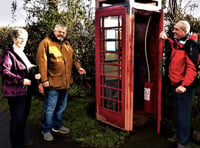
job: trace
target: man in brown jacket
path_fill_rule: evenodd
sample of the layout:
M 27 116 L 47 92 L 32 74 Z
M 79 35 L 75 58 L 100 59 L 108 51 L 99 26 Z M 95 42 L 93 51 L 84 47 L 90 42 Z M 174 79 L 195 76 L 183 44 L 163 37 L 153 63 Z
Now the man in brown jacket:
M 52 141 L 54 139 L 51 131 L 62 133 L 68 133 L 69 129 L 65 127 L 62 123 L 62 114 L 66 107 L 67 103 L 68 92 L 67 89 L 69 88 L 73 81 L 71 73 L 72 73 L 72 66 L 74 65 L 80 74 L 85 74 L 85 71 L 78 62 L 75 58 L 73 50 L 69 43 L 65 38 L 67 29 L 65 25 L 61 24 L 57 24 L 51 34 L 40 42 L 37 52 L 36 61 L 39 67 L 39 72 L 40 70 L 41 76 L 42 84 L 44 88 L 45 97 L 44 104 L 44 110 L 42 120 L 42 133 L 44 137 L 44 140 L 48 141 Z

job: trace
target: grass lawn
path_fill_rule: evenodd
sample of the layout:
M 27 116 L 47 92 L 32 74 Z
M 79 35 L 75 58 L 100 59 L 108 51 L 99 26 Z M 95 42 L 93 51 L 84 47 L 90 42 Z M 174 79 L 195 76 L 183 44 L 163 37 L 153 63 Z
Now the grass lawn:
M 95 97 L 93 96 L 87 96 L 83 97 L 71 97 L 68 101 L 67 108 L 64 113 L 63 116 L 63 122 L 65 126 L 70 128 L 70 130 L 69 137 L 73 140 L 80 143 L 93 147 L 104 147 L 108 148 L 115 147 L 115 148 L 119 147 L 125 142 L 125 138 L 129 135 L 129 133 L 102 123 L 97 121 L 95 118 L 96 111 L 95 110 Z M 38 124 L 39 122 L 40 124 L 43 107 L 43 102 L 42 97 L 33 97 L 31 109 L 29 117 L 29 122 L 33 124 Z M 7 99 L 0 99 L 0 110 L 3 111 L 8 111 Z

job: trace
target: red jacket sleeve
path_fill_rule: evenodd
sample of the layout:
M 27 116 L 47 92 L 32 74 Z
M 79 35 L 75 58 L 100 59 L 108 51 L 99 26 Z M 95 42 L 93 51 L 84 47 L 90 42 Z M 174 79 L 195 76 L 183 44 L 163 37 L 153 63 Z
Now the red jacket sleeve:
M 189 57 L 186 55 L 186 60 L 185 75 L 181 85 L 184 86 L 190 86 L 192 82 L 193 82 L 197 75 L 195 64 L 191 61 Z

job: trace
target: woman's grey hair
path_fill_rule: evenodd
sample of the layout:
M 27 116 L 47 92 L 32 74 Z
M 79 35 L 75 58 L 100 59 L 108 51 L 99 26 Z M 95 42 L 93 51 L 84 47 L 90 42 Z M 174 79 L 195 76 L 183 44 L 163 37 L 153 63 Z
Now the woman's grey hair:
M 17 38 L 22 34 L 25 34 L 28 38 L 28 33 L 25 29 L 21 28 L 14 28 L 11 33 L 11 37 L 16 39 Z
M 188 34 L 190 31 L 190 25 L 188 21 L 182 20 L 177 23 L 180 23 L 182 24 L 181 27 L 182 30 L 187 32 Z

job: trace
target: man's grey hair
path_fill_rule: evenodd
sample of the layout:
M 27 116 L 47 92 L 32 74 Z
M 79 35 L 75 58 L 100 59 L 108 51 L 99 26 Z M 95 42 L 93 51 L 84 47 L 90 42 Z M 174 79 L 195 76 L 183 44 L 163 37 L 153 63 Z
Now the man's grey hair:
M 180 23 L 182 24 L 181 27 L 182 30 L 187 32 L 188 34 L 190 31 L 190 25 L 188 21 L 182 20 L 177 23 Z
M 56 24 L 54 28 L 55 29 L 59 28 L 57 27 L 67 28 L 67 26 L 63 24 Z

